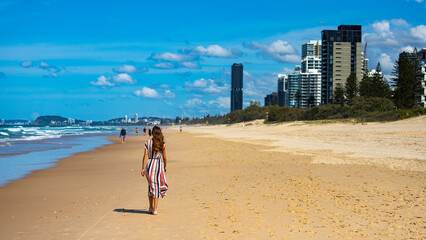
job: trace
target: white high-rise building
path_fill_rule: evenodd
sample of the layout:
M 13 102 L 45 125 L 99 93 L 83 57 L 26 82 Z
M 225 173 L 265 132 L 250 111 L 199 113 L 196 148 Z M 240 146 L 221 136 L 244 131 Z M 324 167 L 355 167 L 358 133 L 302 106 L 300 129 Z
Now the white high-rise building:
M 0 122 L 1 125 L 4 125 L 5 123 L 5 119 L 1 119 Z
M 286 75 L 278 75 L 278 102 L 280 106 L 286 106 L 304 108 L 320 105 L 321 101 L 321 61 L 322 41 L 318 40 L 312 40 L 302 45 L 302 53 L 301 66 L 296 66 L 293 73 Z M 285 101 L 279 100 L 284 97 Z
M 138 121 L 138 114 L 136 112 L 135 117 L 135 118 L 134 122 L 137 123 L 138 123 L 139 119 Z
M 124 121 L 126 124 L 128 122 L 128 118 L 126 114 L 125 116 Z
M 67 120 L 68 125 L 76 124 L 75 123 L 75 119 L 69 118 Z
M 283 74 L 278 74 L 278 89 L 277 94 L 278 92 L 277 101 L 278 105 L 281 106 L 286 106 L 286 101 L 287 87 L 289 87 L 285 84 L 288 83 L 287 79 L 287 75 Z
M 416 86 L 415 100 L 416 104 L 422 107 L 422 108 L 426 108 L 426 48 L 422 48 L 418 53 L 418 57 L 420 61 L 422 64 L 422 78 L 418 86 Z

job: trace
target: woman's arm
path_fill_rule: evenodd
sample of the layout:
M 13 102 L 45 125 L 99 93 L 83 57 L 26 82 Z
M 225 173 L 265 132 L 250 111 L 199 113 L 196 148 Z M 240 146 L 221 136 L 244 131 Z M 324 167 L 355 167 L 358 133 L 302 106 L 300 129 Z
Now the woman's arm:
M 163 156 L 164 168 L 165 172 L 167 172 L 166 168 L 167 164 L 166 150 L 164 146 L 163 152 Z
M 143 159 L 142 166 L 141 175 L 144 176 L 145 174 L 145 169 L 147 157 L 148 153 L 146 148 L 145 150 Z

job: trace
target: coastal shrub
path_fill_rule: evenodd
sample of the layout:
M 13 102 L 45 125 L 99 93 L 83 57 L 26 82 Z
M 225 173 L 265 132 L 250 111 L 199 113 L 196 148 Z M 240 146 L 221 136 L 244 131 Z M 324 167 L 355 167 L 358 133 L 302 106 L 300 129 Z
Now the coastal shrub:
M 414 105 L 412 109 L 404 109 L 396 110 L 396 115 L 398 119 L 399 120 L 400 120 L 412 117 L 423 115 L 426 113 L 425 109 L 424 109 L 417 105 Z
M 319 107 L 318 111 L 313 120 L 329 119 L 333 119 L 346 118 L 349 116 L 349 108 L 344 105 L 327 104 Z
M 357 97 L 353 100 L 352 111 L 353 111 L 353 115 L 358 115 L 362 114 L 366 112 L 382 112 L 389 111 L 393 110 L 394 106 L 393 102 L 389 99 L 385 98 L 373 97 Z
M 270 107 L 267 121 L 270 122 L 275 122 L 292 121 L 301 120 L 303 115 L 304 110 L 295 108 L 288 107 L 284 107 L 276 106 L 277 105 Z
M 265 119 L 268 114 L 267 122 L 278 122 L 302 120 L 315 120 L 338 119 L 355 118 L 361 121 L 393 121 L 426 114 L 426 110 L 416 105 L 411 109 L 394 110 L 394 105 L 391 99 L 375 97 L 355 97 L 352 102 L 352 106 L 346 105 L 328 104 L 314 107 L 307 109 L 302 109 L 278 106 L 278 105 L 261 107 L 253 106 L 247 107 L 246 109 L 234 111 L 225 115 L 207 116 L 186 121 L 181 121 L 185 124 L 216 124 L 221 124 L 234 123 L 259 119 Z

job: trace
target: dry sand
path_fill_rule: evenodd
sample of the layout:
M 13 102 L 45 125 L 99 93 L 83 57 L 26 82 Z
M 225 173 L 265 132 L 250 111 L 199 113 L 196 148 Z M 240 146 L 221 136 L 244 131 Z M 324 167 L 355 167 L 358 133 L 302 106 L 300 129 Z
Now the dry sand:
M 165 131 L 169 159 L 167 177 L 170 189 L 166 198 L 160 200 L 158 217 L 147 214 L 147 181 L 139 175 L 145 137 L 129 137 L 126 144 L 120 144 L 118 138 L 112 139 L 114 143 L 90 152 L 79 153 L 72 157 L 60 160 L 56 167 L 35 172 L 0 189 L 0 239 L 245 239 L 426 239 L 425 220 L 425 174 L 424 169 L 425 117 L 392 123 L 360 125 L 346 124 L 304 124 L 296 123 L 272 126 L 264 126 L 256 121 L 242 130 L 241 125 L 192 128 L 184 128 L 184 134 L 170 129 Z M 388 164 L 394 160 L 368 150 L 375 148 L 384 154 L 397 154 L 398 165 Z M 316 151 L 325 158 L 315 159 Z M 358 156 L 364 160 L 360 162 L 354 161 Z M 324 164 L 323 162 L 345 164 Z

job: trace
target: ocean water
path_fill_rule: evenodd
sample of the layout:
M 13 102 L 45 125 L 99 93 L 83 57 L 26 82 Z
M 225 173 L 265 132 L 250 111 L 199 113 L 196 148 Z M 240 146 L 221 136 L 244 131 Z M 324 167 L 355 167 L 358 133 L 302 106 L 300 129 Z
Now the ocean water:
M 76 153 L 91 150 L 109 143 L 105 137 L 118 136 L 122 127 L 117 126 L 109 127 L 74 126 L 60 127 L 44 127 L 0 126 L 0 187 L 3 186 L 13 180 L 24 177 L 33 171 L 54 166 L 59 159 L 71 156 Z M 133 129 L 125 127 L 129 135 L 133 133 Z

